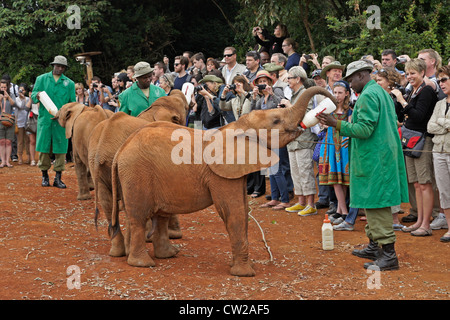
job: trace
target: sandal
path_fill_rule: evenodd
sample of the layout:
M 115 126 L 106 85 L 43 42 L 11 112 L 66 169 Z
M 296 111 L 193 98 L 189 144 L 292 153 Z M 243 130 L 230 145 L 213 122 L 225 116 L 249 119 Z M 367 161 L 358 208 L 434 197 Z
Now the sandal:
M 6 165 L 5 164 L 1 164 L 0 167 L 0 168 L 4 168 Z
M 273 201 L 273 200 L 271 201 L 266 203 L 260 206 L 260 208 L 268 208 L 273 207 L 278 205 L 280 203 L 277 201 Z
M 406 226 L 401 229 L 404 232 L 411 232 L 416 230 L 419 229 L 419 226 L 415 227 L 414 225 L 410 225 L 412 226 L 406 227 Z
M 274 210 L 285 210 L 285 209 L 290 207 L 291 206 L 287 203 L 279 203 L 279 204 L 271 208 Z
M 254 192 L 249 196 L 252 198 L 257 198 L 261 196 L 262 196 L 262 194 L 258 192 Z
M 450 232 L 448 232 L 444 234 L 440 239 L 441 242 L 450 242 Z
M 9 168 L 13 168 L 13 165 L 9 164 L 5 165 Z
M 432 234 L 432 230 L 430 229 L 426 229 L 422 227 L 421 227 L 416 230 L 411 232 L 411 235 L 416 236 L 421 236 L 419 237 L 427 236 L 431 236 Z

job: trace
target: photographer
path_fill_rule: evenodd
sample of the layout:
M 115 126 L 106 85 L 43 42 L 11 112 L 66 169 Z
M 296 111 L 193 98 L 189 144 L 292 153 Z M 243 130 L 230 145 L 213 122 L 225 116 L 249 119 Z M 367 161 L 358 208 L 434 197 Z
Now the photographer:
M 199 81 L 199 85 L 195 89 L 198 93 L 196 97 L 197 107 L 197 112 L 199 112 L 202 123 L 205 130 L 210 129 L 217 128 L 221 126 L 221 114 L 219 106 L 219 99 L 217 96 L 220 89 L 223 84 L 223 80 L 217 76 L 211 75 L 206 75 L 203 79 Z
M 0 123 L 0 155 L 2 163 L 1 162 L 0 168 L 6 167 L 10 168 L 14 167 L 10 164 L 10 160 L 12 149 L 12 141 L 14 138 L 15 132 L 15 128 L 14 124 L 10 126 L 6 126 Z M 2 79 L 0 83 L 0 96 L 1 112 L 8 114 L 14 114 L 14 109 L 13 109 L 16 105 L 15 101 L 11 97 L 8 92 L 8 82 Z
M 219 105 L 219 108 L 223 111 L 232 111 L 236 120 L 238 120 L 241 115 L 251 112 L 251 89 L 245 77 L 240 75 L 234 77 L 231 85 L 226 85 L 224 89 L 221 94 Z M 229 92 L 234 92 L 234 97 L 227 101 L 226 98 Z
M 26 94 L 26 84 L 21 84 L 19 87 L 19 95 L 16 99 L 16 106 L 15 111 L 16 119 L 16 124 L 18 128 L 17 140 L 18 158 L 18 164 L 23 164 L 22 154 L 23 156 L 24 147 L 29 159 L 30 159 L 29 140 L 25 130 L 28 115 L 31 108 L 31 100 Z
M 252 92 L 252 99 L 251 106 L 252 110 L 269 109 L 276 108 L 280 102 L 284 97 L 283 90 L 280 88 L 273 88 L 273 80 L 269 72 L 265 70 L 262 70 L 257 73 L 256 79 L 253 82 L 254 88 Z
M 114 112 L 116 107 L 112 107 L 107 103 L 110 101 L 110 97 L 109 93 L 112 93 L 112 89 L 110 87 L 102 84 L 100 77 L 94 76 L 89 87 L 89 97 L 90 105 L 93 106 L 98 105 L 102 106 L 102 108 L 110 110 Z
M 258 26 L 253 28 L 252 32 L 255 40 L 258 44 L 267 49 L 267 50 L 271 56 L 274 53 L 283 53 L 282 46 L 283 41 L 288 35 L 288 31 L 286 25 L 278 23 L 275 27 L 273 35 L 269 35 L 265 30 Z

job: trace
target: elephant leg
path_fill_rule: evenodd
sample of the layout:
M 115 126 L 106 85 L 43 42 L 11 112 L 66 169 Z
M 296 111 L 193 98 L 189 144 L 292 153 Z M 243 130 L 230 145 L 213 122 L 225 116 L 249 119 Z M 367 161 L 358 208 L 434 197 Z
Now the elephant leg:
M 153 243 L 155 256 L 158 258 L 169 258 L 175 256 L 179 250 L 170 243 L 169 238 L 169 232 L 168 227 L 170 218 L 161 216 L 156 216 L 157 222 L 155 226 L 155 230 L 153 236 Z
M 169 238 L 172 239 L 181 239 L 182 237 L 182 232 L 179 223 L 178 215 L 176 215 L 174 214 L 170 216 L 169 221 L 168 230 L 169 228 Z
M 85 164 L 81 161 L 77 154 L 74 155 L 75 167 L 75 171 L 76 173 L 79 190 L 77 197 L 77 200 L 86 200 L 91 199 L 90 188 L 89 190 L 88 174 L 88 170 Z
M 255 272 L 249 261 L 248 250 L 248 206 L 246 200 L 246 192 L 245 179 L 236 179 L 239 181 L 229 182 L 220 186 L 222 187 L 216 192 L 212 189 L 212 194 L 214 203 L 217 210 L 224 222 L 230 238 L 233 259 L 230 271 L 231 274 L 237 276 L 255 276 Z M 231 194 L 235 195 L 231 201 L 227 195 Z M 240 196 L 238 190 L 242 190 Z M 240 184 L 240 180 L 244 181 Z
M 169 239 L 181 239 L 182 237 L 182 232 L 179 224 L 179 220 L 177 215 L 171 215 L 169 219 L 168 228 Z M 146 234 L 150 236 L 153 232 L 153 223 L 151 219 L 149 219 L 146 224 Z M 152 242 L 153 236 L 151 236 L 146 238 L 146 242 Z
M 112 208 L 112 198 L 111 191 L 103 183 L 99 182 L 98 185 L 98 190 L 97 192 L 99 199 L 101 205 L 105 214 L 108 224 L 111 224 Z M 126 248 L 123 234 L 122 233 L 120 227 L 117 233 L 111 240 L 111 246 L 109 254 L 110 256 L 117 257 L 125 256 L 127 252 L 126 253 Z
M 94 183 L 92 177 L 92 176 L 89 170 L 88 170 L 87 174 L 87 178 L 89 187 L 90 190 L 94 190 Z
M 129 253 L 127 261 L 129 265 L 139 267 L 152 267 L 156 265 L 152 258 L 149 255 L 147 251 L 145 239 L 146 235 L 145 231 L 145 225 L 146 221 L 141 219 L 137 219 L 133 217 L 133 212 L 129 216 L 127 213 L 129 226 L 130 238 Z

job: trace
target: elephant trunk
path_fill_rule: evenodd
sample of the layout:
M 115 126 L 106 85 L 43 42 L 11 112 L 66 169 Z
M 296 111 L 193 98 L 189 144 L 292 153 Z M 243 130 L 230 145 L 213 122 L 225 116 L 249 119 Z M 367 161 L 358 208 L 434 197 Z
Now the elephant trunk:
M 309 101 L 317 94 L 323 95 L 331 99 L 333 103 L 338 104 L 335 98 L 329 91 L 322 87 L 315 86 L 307 89 L 303 92 L 292 107 L 288 109 L 290 116 L 289 118 L 295 120 L 297 125 L 302 121 L 306 113 Z

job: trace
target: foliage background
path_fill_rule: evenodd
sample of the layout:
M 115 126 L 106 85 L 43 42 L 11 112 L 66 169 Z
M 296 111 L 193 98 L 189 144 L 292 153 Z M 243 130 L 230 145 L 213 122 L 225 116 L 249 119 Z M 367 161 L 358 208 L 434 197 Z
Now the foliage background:
M 320 56 L 333 55 L 342 63 L 348 63 L 366 54 L 373 54 L 378 60 L 383 49 L 392 48 L 399 54 L 407 54 L 414 58 L 421 49 L 432 48 L 438 51 L 446 64 L 450 55 L 449 11 L 450 5 L 448 0 L 378 1 L 370 0 L 231 0 L 227 1 L 205 0 L 175 1 L 171 0 L 135 1 L 101 0 L 96 1 L 80 0 L 0 0 L 0 74 L 9 73 L 15 83 L 32 83 L 39 74 L 50 71 L 49 64 L 55 55 L 62 54 L 69 58 L 70 67 L 66 74 L 77 82 L 83 82 L 85 69 L 72 58 L 77 52 L 102 51 L 101 55 L 93 57 L 94 72 L 108 84 L 113 73 L 143 60 L 153 64 L 165 55 L 172 59 L 185 51 L 202 52 L 207 56 L 221 58 L 225 46 L 234 45 L 238 50 L 238 61 L 244 62 L 245 52 L 253 48 L 255 43 L 251 34 L 252 28 L 257 25 L 264 27 L 271 33 L 277 22 L 286 23 L 291 37 L 297 41 L 299 53 L 317 52 Z M 80 7 L 81 28 L 72 30 L 67 27 L 67 20 L 71 14 L 66 11 L 71 4 Z M 371 4 L 380 7 L 381 29 L 369 29 L 366 24 L 371 15 L 366 10 Z

